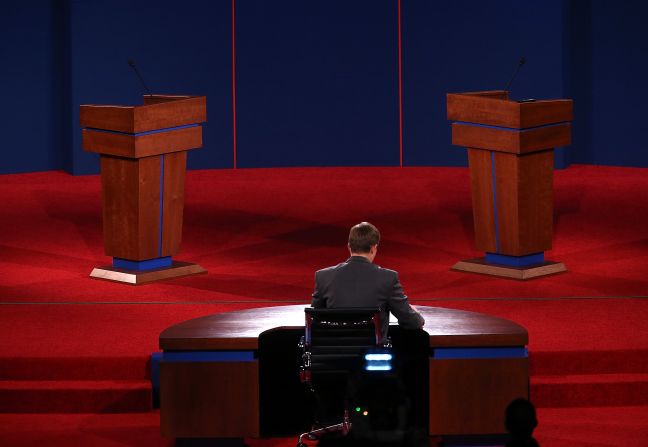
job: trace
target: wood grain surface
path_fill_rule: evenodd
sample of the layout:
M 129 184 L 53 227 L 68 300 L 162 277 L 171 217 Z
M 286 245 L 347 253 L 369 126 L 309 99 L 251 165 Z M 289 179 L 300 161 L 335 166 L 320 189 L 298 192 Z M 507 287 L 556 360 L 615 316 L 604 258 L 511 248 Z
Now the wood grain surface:
M 199 148 L 202 146 L 202 126 L 191 127 L 139 136 L 82 129 L 83 147 L 85 151 L 98 153 L 104 155 L 109 155 L 130 158 L 140 158 Z
M 106 255 L 131 260 L 144 260 L 158 257 L 160 182 L 160 157 L 150 157 L 137 160 L 116 157 L 102 156 L 101 161 L 103 204 L 104 245 Z
M 511 267 L 487 263 L 484 258 L 476 258 L 460 261 L 453 266 L 451 270 L 461 271 L 485 275 L 524 281 L 540 277 L 562 273 L 567 271 L 565 264 L 561 262 L 547 261 L 540 264 L 529 267 Z
M 161 362 L 160 405 L 160 424 L 162 435 L 169 437 L 218 437 L 227 438 L 259 436 L 259 384 L 258 375 L 259 367 L 257 361 L 245 362 Z
M 162 239 L 161 256 L 174 256 L 179 252 L 182 238 L 184 198 L 184 192 L 187 152 L 177 152 L 164 155 L 164 183 L 163 206 L 162 229 Z
M 529 399 L 528 358 L 504 358 L 500 359 L 445 359 L 441 360 L 429 359 L 429 400 L 430 404 L 429 421 L 430 433 L 444 435 L 481 434 L 490 434 L 505 433 L 504 416 L 506 406 L 513 400 L 520 397 Z
M 258 362 L 229 362 L 163 361 L 161 372 L 161 426 L 163 435 L 178 437 L 229 437 L 258 436 L 260 420 Z M 528 360 L 524 358 L 480 359 L 476 358 L 454 359 L 437 359 L 430 357 L 429 362 L 429 412 L 430 433 L 435 435 L 504 433 L 501 418 L 505 407 L 514 397 L 528 397 Z M 304 324 L 304 305 L 291 305 L 235 311 L 193 319 L 166 329 L 160 336 L 160 347 L 166 351 L 227 350 L 258 350 L 259 334 L 278 329 L 301 329 Z M 528 333 L 524 328 L 513 322 L 493 316 L 460 310 L 418 306 L 426 321 L 424 330 L 429 334 L 429 348 L 452 347 L 501 347 L 524 346 L 528 343 Z
M 191 124 L 201 123 L 207 121 L 206 108 L 206 96 L 197 96 L 184 99 L 179 99 L 171 101 L 165 101 L 147 105 L 136 107 L 134 113 L 134 131 L 135 133 Z
M 134 106 L 118 105 L 80 105 L 80 125 L 84 128 L 90 128 L 103 129 L 128 133 L 134 133 Z
M 496 152 L 494 157 L 495 163 L 499 249 L 500 254 L 515 256 L 521 256 L 550 250 L 552 245 L 553 211 L 553 151 L 549 150 L 520 156 Z
M 471 182 L 471 191 L 476 250 L 487 252 L 497 252 L 495 232 L 494 201 L 492 179 L 492 170 L 491 153 L 480 149 L 476 149 L 468 148 L 468 154 Z
M 452 123 L 452 144 L 469 148 L 475 148 L 519 154 L 524 154 L 556 147 L 565 146 L 571 144 L 571 123 L 566 123 L 520 131 L 492 128 L 459 123 Z
M 140 271 L 134 271 L 126 269 L 122 269 L 111 265 L 94 268 L 90 275 L 92 278 L 103 280 L 123 283 L 131 285 L 140 285 L 182 277 L 190 276 L 207 273 L 205 269 L 197 264 L 178 261 L 173 261 L 171 267 L 166 267 Z
M 206 111 L 206 96 L 188 96 L 154 95 L 152 97 L 144 96 L 144 105 L 138 106 L 116 105 L 99 105 L 89 104 L 80 106 L 80 127 L 101 129 L 129 133 L 137 133 L 205 122 L 207 118 Z
M 159 347 L 164 350 L 211 350 L 232 349 L 253 350 L 258 349 L 258 337 L 263 332 L 279 328 L 299 328 L 304 326 L 304 309 L 307 305 L 291 305 L 244 310 L 211 315 L 190 320 L 167 328 L 159 336 Z M 450 309 L 422 306 L 416 306 L 426 320 L 424 329 L 430 336 L 430 347 L 523 346 L 528 343 L 528 334 L 525 328 L 511 321 L 488 315 L 472 312 Z
M 519 129 L 569 121 L 573 120 L 573 101 L 568 99 L 546 100 L 540 100 L 533 102 L 520 103 L 506 99 L 501 91 L 486 92 L 447 93 L 447 116 L 449 120 L 505 127 Z
M 483 124 L 513 128 L 520 128 L 519 111 L 519 104 L 515 102 L 495 96 L 474 95 L 468 94 L 447 94 L 447 116 L 448 120 Z

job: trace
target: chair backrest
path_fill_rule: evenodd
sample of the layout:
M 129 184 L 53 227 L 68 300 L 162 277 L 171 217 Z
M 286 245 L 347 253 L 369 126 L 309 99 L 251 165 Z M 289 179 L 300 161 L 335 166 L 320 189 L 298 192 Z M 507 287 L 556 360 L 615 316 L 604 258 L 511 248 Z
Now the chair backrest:
M 305 308 L 305 334 L 303 342 L 305 357 L 302 368 L 309 371 L 308 380 L 311 373 L 317 375 L 332 375 L 347 374 L 358 368 L 364 359 L 364 355 L 368 349 L 383 346 L 380 312 L 380 308 L 349 308 L 323 309 Z

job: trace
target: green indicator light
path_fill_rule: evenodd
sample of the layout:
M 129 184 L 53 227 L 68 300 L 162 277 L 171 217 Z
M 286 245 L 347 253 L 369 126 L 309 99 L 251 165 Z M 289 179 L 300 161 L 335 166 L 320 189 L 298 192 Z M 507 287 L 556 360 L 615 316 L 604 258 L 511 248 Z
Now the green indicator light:
M 360 407 L 356 407 L 355 410 L 356 412 L 360 412 L 361 410 L 361 408 Z

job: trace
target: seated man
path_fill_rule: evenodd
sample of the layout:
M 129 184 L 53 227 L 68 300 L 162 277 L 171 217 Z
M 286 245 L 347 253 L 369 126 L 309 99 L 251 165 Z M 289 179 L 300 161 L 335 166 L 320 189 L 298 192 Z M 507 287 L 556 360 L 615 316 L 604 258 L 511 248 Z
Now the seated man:
M 387 336 L 390 312 L 398 319 L 399 325 L 411 329 L 418 329 L 424 326 L 424 318 L 409 303 L 400 283 L 397 272 L 373 264 L 380 238 L 380 233 L 375 226 L 367 222 L 363 222 L 351 228 L 348 241 L 348 247 L 351 257 L 344 262 L 337 265 L 317 271 L 315 275 L 315 288 L 311 305 L 315 308 L 379 307 L 381 311 L 383 339 Z

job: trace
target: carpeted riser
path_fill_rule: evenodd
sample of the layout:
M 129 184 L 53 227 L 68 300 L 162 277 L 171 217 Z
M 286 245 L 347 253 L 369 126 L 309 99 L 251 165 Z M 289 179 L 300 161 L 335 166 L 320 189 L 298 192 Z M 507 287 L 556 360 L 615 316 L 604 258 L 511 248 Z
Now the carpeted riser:
M 539 408 L 593 407 L 648 405 L 648 382 L 598 383 L 538 384 L 533 383 L 533 378 L 530 393 L 530 397 L 533 403 Z
M 607 351 L 596 351 L 564 352 L 534 352 L 530 353 L 531 398 L 537 407 L 547 408 L 584 407 L 642 405 L 648 405 L 648 350 L 629 350 Z M 616 375 L 631 374 L 642 375 L 646 378 L 629 381 L 618 377 L 612 378 Z M 601 378 L 605 379 L 605 383 L 601 383 Z
M 638 350 L 620 350 L 616 351 L 547 352 L 531 352 L 530 359 L 532 381 L 531 396 L 538 407 L 548 408 L 599 406 L 648 405 L 648 384 L 643 382 L 594 384 L 588 383 L 538 383 L 545 376 L 559 376 L 618 373 L 648 373 L 648 351 Z M 117 384 L 114 390 L 90 389 L 75 390 L 62 388 L 49 390 L 0 389 L 0 412 L 33 413 L 59 412 L 63 413 L 104 412 L 128 412 L 147 411 L 151 406 L 151 389 L 122 391 Z M 150 357 L 88 357 L 36 358 L 16 357 L 0 359 L 0 379 L 25 381 L 34 380 L 64 381 L 75 380 L 89 381 L 98 380 L 141 380 L 150 378 Z
M 103 387 L 96 389 L 89 388 L 91 383 L 85 385 L 82 389 L 60 387 L 59 382 L 53 382 L 53 389 L 24 389 L 24 385 L 17 389 L 13 389 L 3 385 L 0 381 L 0 413 L 125 413 L 150 411 L 152 407 L 152 396 L 150 386 L 145 382 L 135 386 L 130 386 L 125 389 L 121 388 L 117 385 L 111 389 Z
M 76 382 L 73 386 L 66 387 L 66 381 L 51 381 L 51 389 L 28 389 L 30 381 L 22 380 L 17 390 L 6 386 L 11 381 L 0 381 L 0 413 L 94 413 L 111 412 L 115 413 L 148 411 L 151 407 L 151 389 L 148 381 L 127 381 L 131 389 L 122 389 L 122 383 L 117 382 L 109 389 L 105 389 L 105 383 L 101 382 L 97 389 L 93 389 L 93 381 Z M 586 383 L 589 376 L 583 376 L 584 383 L 575 382 L 565 375 L 565 383 L 560 383 L 560 378 L 553 377 L 553 383 L 542 383 L 544 376 L 536 375 L 531 378 L 531 398 L 538 407 L 547 408 L 648 405 L 648 381 L 624 381 L 604 383 Z M 139 384 L 136 389 L 132 389 L 133 383 Z
M 144 413 L 108 414 L 0 414 L 0 445 L 15 447 L 45 446 L 52 447 L 88 446 L 95 447 L 172 447 L 182 444 L 174 439 L 160 437 L 160 415 L 157 410 Z M 547 447 L 645 447 L 648 443 L 648 406 L 629 407 L 561 408 L 539 408 L 537 414 L 539 424 L 534 434 L 540 445 Z M 295 447 L 296 436 L 282 438 L 245 438 L 245 444 L 250 447 Z M 197 445 L 214 445 L 214 439 L 203 441 Z M 429 447 L 439 446 L 436 438 L 430 440 Z M 310 441 L 310 446 L 315 446 L 316 442 Z
M 626 350 L 608 351 L 602 350 L 600 351 L 554 352 L 530 352 L 529 358 L 530 362 L 530 372 L 531 376 L 542 375 L 571 375 L 594 374 L 627 373 L 648 373 L 648 350 Z
M 34 357 L 8 357 L 0 358 L 0 380 L 141 380 L 150 379 L 150 357 L 132 357 L 50 357 L 46 358 Z
M 60 358 L 5 357 L 0 359 L 0 380 L 135 380 L 150 379 L 150 357 L 82 357 Z M 609 373 L 648 373 L 648 350 L 622 350 L 618 351 L 547 352 L 530 352 L 530 370 L 532 375 L 604 374 Z

